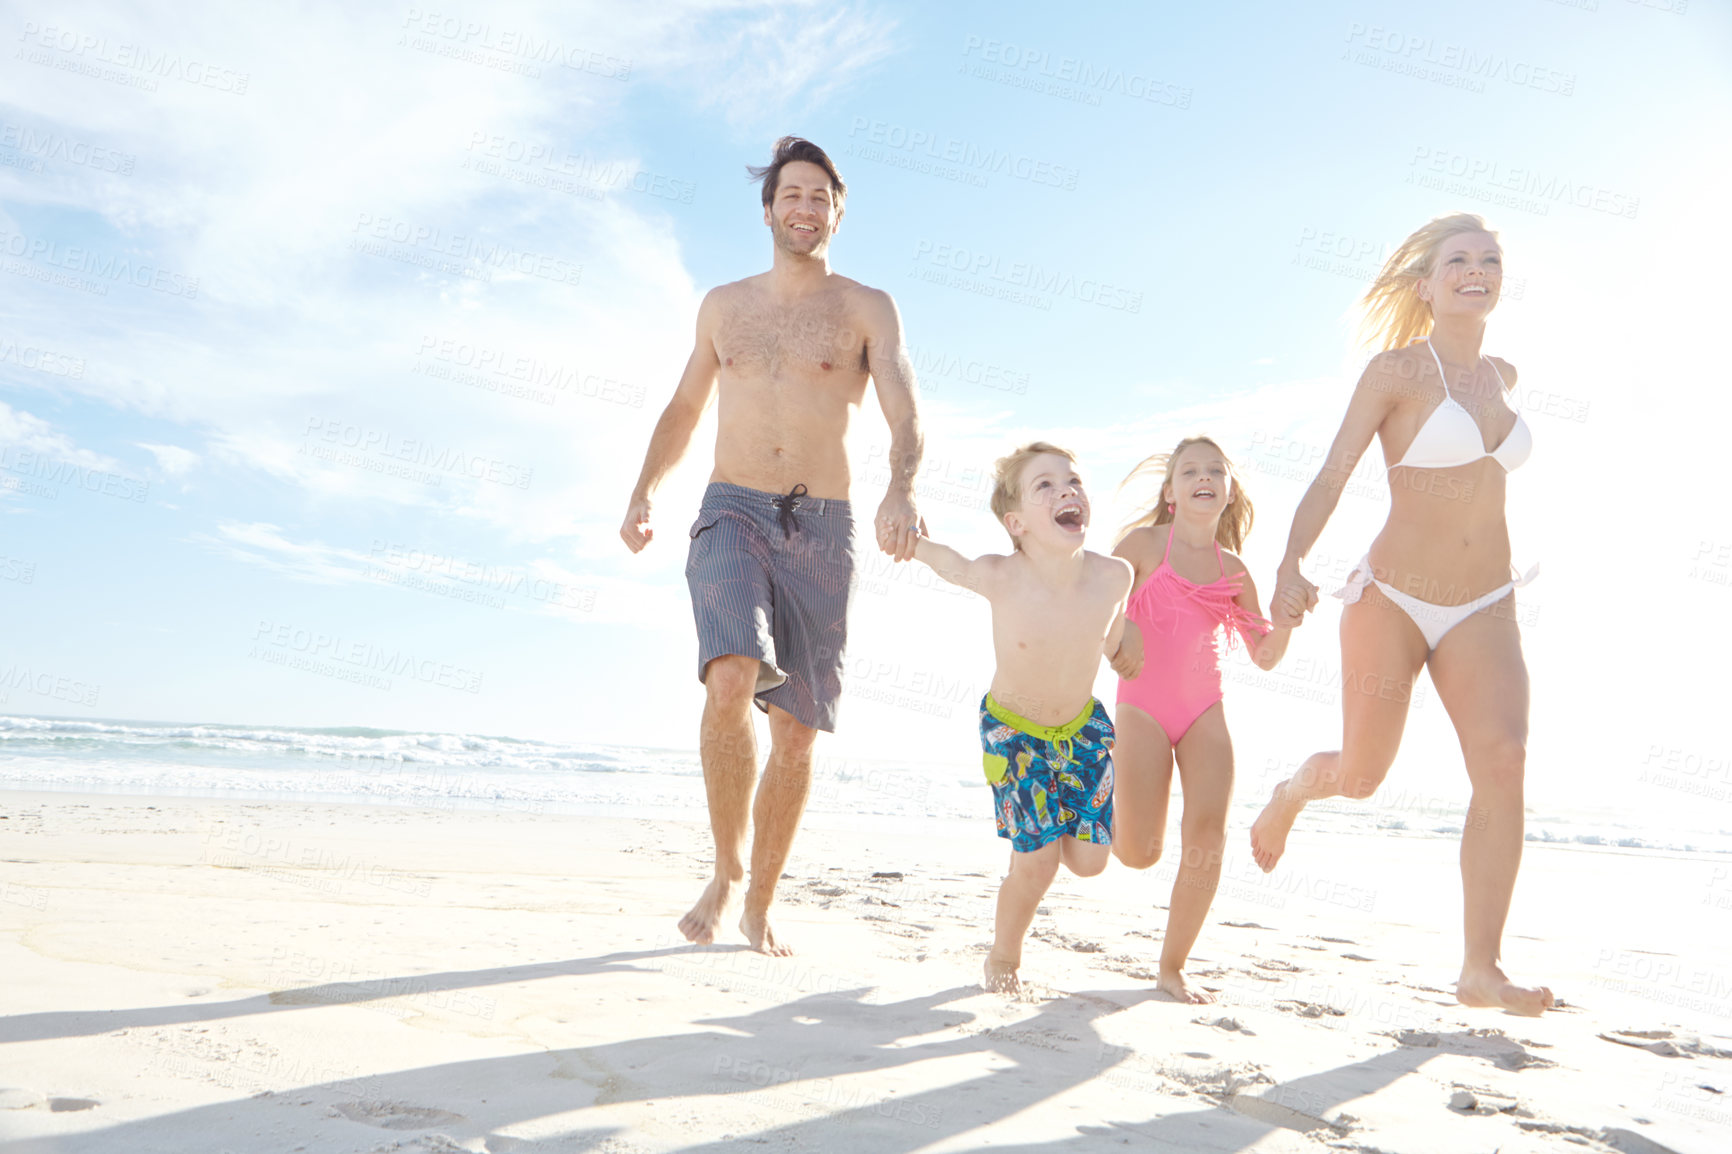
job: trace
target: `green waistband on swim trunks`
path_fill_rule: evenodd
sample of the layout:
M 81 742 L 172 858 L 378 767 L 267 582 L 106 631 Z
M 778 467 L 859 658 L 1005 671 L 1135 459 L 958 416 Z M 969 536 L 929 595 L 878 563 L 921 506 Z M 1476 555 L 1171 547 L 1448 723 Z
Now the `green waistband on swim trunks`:
M 1009 710 L 996 701 L 989 692 L 985 699 L 986 708 L 991 715 L 1002 723 L 1017 729 L 1024 733 L 1055 745 L 1059 742 L 1069 742 L 1090 719 L 1097 703 L 1092 697 L 1073 720 L 1062 726 L 1054 727 L 1037 724 Z

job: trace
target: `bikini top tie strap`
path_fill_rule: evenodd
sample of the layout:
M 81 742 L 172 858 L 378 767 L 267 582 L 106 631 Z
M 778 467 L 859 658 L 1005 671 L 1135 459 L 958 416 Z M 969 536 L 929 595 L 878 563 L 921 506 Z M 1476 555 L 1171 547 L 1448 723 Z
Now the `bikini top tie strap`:
M 1448 384 L 1447 374 L 1440 357 L 1431 341 L 1428 337 L 1425 342 L 1439 370 L 1440 380 L 1446 392 L 1446 399 L 1453 401 L 1453 396 Z

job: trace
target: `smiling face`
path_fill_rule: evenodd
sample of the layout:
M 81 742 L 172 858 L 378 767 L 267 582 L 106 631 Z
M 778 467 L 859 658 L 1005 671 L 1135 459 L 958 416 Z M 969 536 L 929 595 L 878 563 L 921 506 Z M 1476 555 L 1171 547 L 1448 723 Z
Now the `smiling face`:
M 1198 515 L 1218 519 L 1233 500 L 1233 488 L 1231 474 L 1225 458 L 1215 446 L 1206 442 L 1187 445 L 1172 461 L 1167 483 L 1163 486 L 1162 501 L 1174 504 L 1176 517 Z
M 1089 522 L 1090 505 L 1074 464 L 1068 457 L 1058 453 L 1042 453 L 1025 462 L 1019 479 L 1017 504 L 1003 516 L 1005 525 L 1019 549 L 1028 539 L 1060 548 L 1080 548 Z
M 1430 274 L 1416 286 L 1419 296 L 1430 304 L 1434 321 L 1449 318 L 1481 320 L 1494 308 L 1500 294 L 1503 274 L 1502 250 L 1490 232 L 1470 231 L 1453 234 L 1441 243 Z
M 779 171 L 777 189 L 765 210 L 765 222 L 771 229 L 776 247 L 790 255 L 807 257 L 823 255 L 840 222 L 843 210 L 837 201 L 828 173 L 817 164 L 807 161 L 790 161 Z

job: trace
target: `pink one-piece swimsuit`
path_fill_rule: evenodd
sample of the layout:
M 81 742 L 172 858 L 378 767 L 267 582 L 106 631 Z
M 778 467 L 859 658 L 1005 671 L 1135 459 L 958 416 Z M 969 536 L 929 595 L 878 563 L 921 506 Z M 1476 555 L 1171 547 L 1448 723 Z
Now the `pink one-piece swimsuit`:
M 1218 542 L 1215 546 L 1221 577 L 1201 586 L 1179 575 L 1170 565 L 1171 533 L 1170 528 L 1165 552 L 1158 568 L 1131 594 L 1125 614 L 1143 633 L 1145 660 L 1141 673 L 1136 679 L 1120 679 L 1117 702 L 1139 708 L 1159 724 L 1171 743 L 1176 746 L 1199 716 L 1224 697 L 1215 634 L 1223 626 L 1235 631 L 1252 647 L 1270 630 L 1270 622 L 1242 608 L 1236 600 L 1243 586 L 1239 577 L 1227 577 Z

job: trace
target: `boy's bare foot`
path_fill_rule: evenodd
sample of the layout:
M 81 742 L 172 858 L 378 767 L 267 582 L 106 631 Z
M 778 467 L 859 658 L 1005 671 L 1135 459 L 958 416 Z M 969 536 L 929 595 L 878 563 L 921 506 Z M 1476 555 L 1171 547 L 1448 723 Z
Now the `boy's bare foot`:
M 704 945 L 711 944 L 729 898 L 730 885 L 718 875 L 708 885 L 697 903 L 679 922 L 679 930 L 691 942 Z
M 1178 1002 L 1192 1004 L 1205 1004 L 1214 1002 L 1214 997 L 1203 989 L 1191 987 L 1182 971 L 1162 969 L 1158 979 L 1158 988 L 1167 993 Z
M 1304 803 L 1287 800 L 1288 783 L 1284 781 L 1276 785 L 1270 800 L 1252 826 L 1251 837 L 1254 858 L 1265 873 L 1271 871 L 1284 853 L 1286 839 Z
M 1021 988 L 1017 965 L 1000 961 L 989 955 L 984 965 L 983 986 L 988 992 L 1019 993 Z
M 1514 984 L 1496 964 L 1483 968 L 1464 968 L 1457 984 L 1456 992 L 1458 1001 L 1466 1006 L 1501 1008 L 1512 1013 L 1537 1016 L 1556 1005 L 1556 999 L 1548 987 L 1522 987 Z
M 779 943 L 769 925 L 766 912 L 754 913 L 749 909 L 743 913 L 739 926 L 752 948 L 764 954 L 781 957 L 790 956 L 794 953 L 791 947 Z

